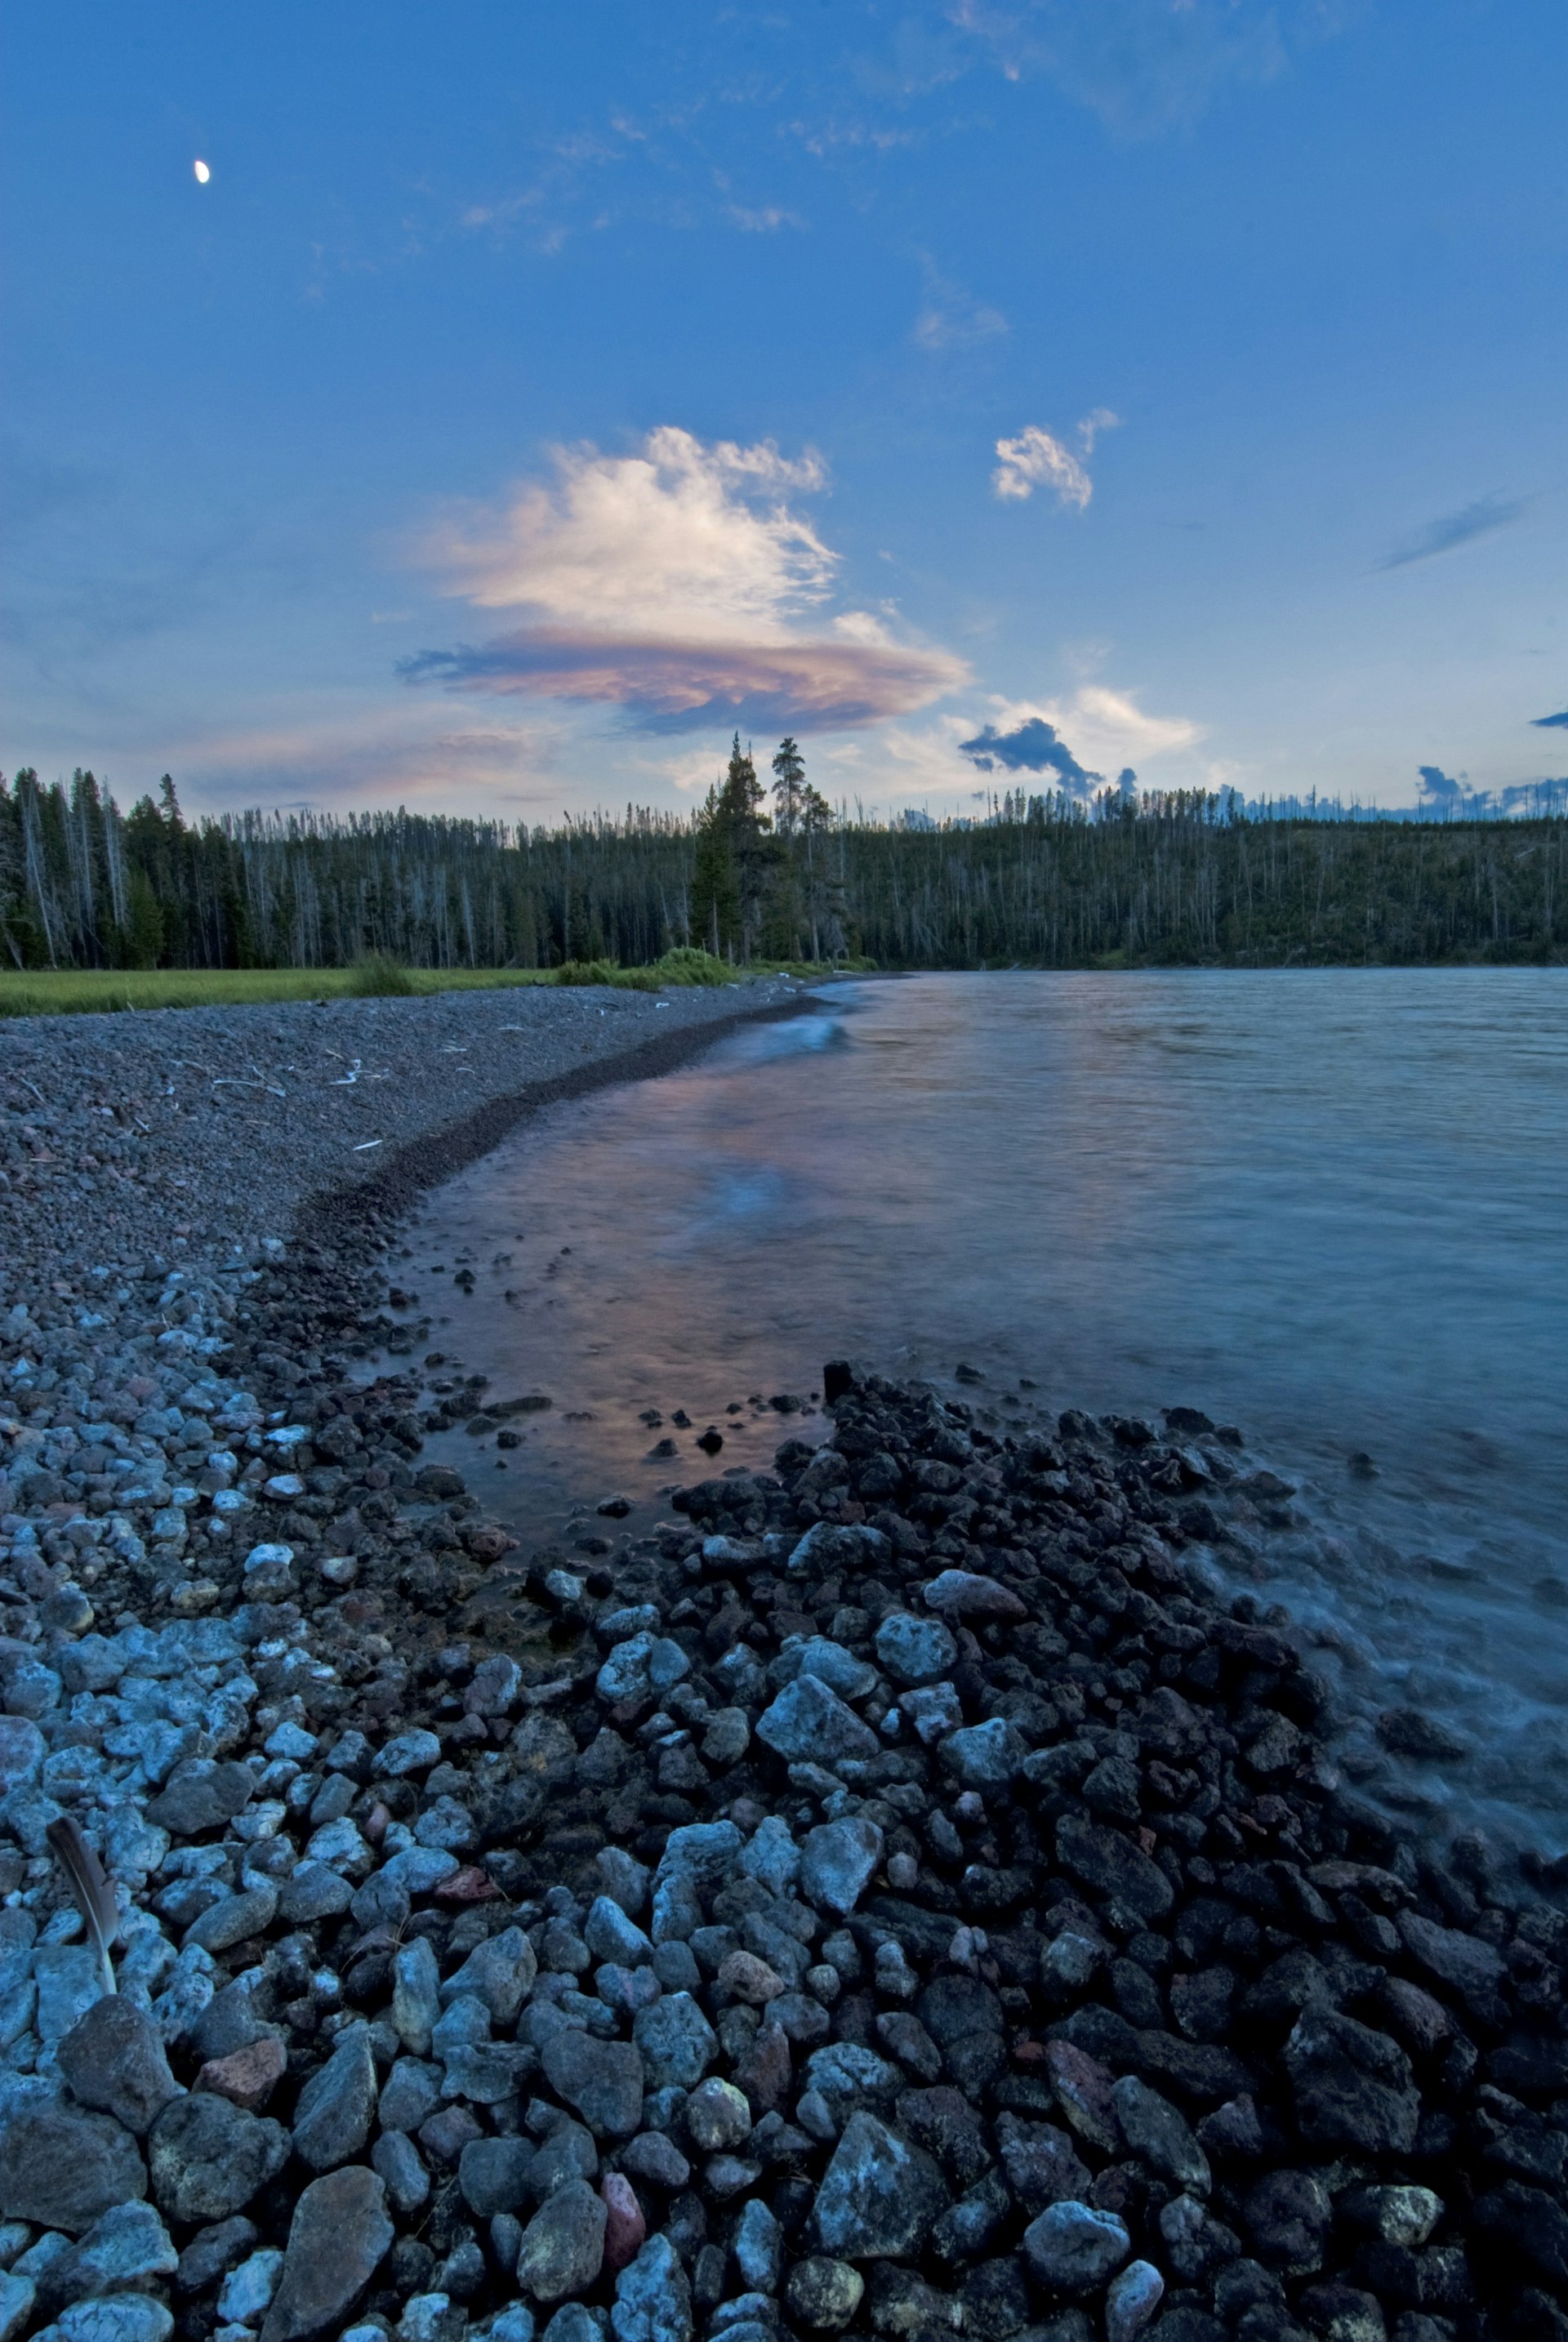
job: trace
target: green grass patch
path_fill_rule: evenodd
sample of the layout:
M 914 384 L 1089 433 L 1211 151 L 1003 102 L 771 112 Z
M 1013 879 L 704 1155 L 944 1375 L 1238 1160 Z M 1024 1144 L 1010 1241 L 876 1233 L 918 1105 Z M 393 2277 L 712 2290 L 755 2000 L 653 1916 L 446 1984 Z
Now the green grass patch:
M 763 975 L 790 973 L 805 978 L 832 972 L 805 963 L 767 963 L 737 969 L 704 952 L 682 946 L 649 967 L 623 967 L 610 961 L 572 962 L 552 969 L 417 969 L 377 955 L 347 968 L 216 970 L 0 970 L 0 1017 L 152 1010 L 375 996 L 418 996 L 442 992 L 552 984 L 607 986 L 645 991 L 736 984 Z

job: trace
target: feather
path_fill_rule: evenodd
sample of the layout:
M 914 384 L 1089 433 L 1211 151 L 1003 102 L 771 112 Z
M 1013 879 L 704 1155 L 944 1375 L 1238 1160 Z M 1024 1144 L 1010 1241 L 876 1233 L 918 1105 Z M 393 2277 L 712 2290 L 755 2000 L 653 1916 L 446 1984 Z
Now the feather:
M 74 1897 L 99 1955 L 106 1994 L 117 1992 L 110 1951 L 120 1932 L 120 1915 L 115 1893 L 95 1850 L 73 1817 L 64 1814 L 48 1825 L 46 1836 L 66 1875 Z

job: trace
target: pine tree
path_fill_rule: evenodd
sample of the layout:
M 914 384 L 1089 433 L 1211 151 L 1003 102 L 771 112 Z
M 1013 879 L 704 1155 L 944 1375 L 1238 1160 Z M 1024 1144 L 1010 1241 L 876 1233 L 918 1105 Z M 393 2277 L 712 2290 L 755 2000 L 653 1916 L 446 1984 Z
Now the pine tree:
M 775 825 L 778 835 L 787 839 L 794 838 L 801 821 L 805 774 L 804 759 L 794 739 L 786 735 L 771 762 L 774 776 Z

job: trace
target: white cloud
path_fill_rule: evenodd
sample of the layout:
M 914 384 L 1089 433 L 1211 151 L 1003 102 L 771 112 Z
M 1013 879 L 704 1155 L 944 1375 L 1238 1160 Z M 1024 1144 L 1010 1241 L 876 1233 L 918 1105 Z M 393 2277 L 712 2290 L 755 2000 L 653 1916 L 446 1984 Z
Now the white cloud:
M 1099 434 L 1117 426 L 1120 419 L 1108 408 L 1096 408 L 1076 426 L 1081 457 L 1043 426 L 1029 425 L 1014 438 L 997 440 L 994 448 L 1000 463 L 992 476 L 994 494 L 1003 501 L 1029 499 L 1038 485 L 1051 489 L 1062 508 L 1084 509 L 1092 499 L 1094 486 L 1085 464 Z
M 418 553 L 445 581 L 445 590 L 481 608 L 527 611 L 524 626 L 484 645 L 424 653 L 403 666 L 406 678 L 486 695 L 514 693 L 615 705 L 649 728 L 681 729 L 722 714 L 726 719 L 855 726 L 926 705 L 967 678 L 964 664 L 943 650 L 901 643 L 870 613 L 840 612 L 825 633 L 804 625 L 831 596 L 839 558 L 787 499 L 824 486 L 826 467 L 812 451 L 792 462 L 770 444 L 704 443 L 684 430 L 665 425 L 629 455 L 607 455 L 592 447 L 555 450 L 553 483 L 524 482 L 499 514 L 472 507 L 449 511 L 424 538 Z
M 1068 696 L 1035 701 L 997 703 L 994 723 L 1004 733 L 1037 716 L 1042 717 L 1069 740 L 1082 763 L 1106 771 L 1126 764 L 1192 749 L 1206 736 L 1206 726 L 1184 716 L 1159 716 L 1143 709 L 1134 691 L 1117 690 L 1097 684 L 1085 684 Z

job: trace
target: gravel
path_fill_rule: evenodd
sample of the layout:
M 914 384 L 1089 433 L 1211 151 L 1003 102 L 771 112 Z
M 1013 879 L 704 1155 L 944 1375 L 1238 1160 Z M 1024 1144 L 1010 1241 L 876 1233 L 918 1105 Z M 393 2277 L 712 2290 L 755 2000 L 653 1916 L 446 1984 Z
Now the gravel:
M 1495 2342 L 1568 2337 L 1568 1927 L 1552 1874 L 1512 1872 L 1473 1839 L 1439 1861 L 1343 1786 L 1324 1749 L 1332 1718 L 1283 1614 L 1215 1600 L 1188 1563 L 1224 1535 L 1225 1436 L 1079 1416 L 1004 1437 L 933 1393 L 829 1367 L 830 1443 L 675 1492 L 670 1519 L 589 1569 L 547 1552 L 524 1566 L 455 1473 L 423 1466 L 411 1379 L 349 1380 L 346 1359 L 375 1338 L 399 1203 L 489 1127 L 443 1125 L 421 1093 L 389 1174 L 345 1197 L 267 1156 L 242 1206 L 265 1226 L 293 1179 L 298 1211 L 272 1246 L 193 1217 L 181 1278 L 165 1251 L 88 1305 L 64 1219 L 13 1260 L 0 1444 L 0 2330 L 61 2342 L 774 2342 L 832 2333 L 1030 2342 Z M 67 1815 L 101 1852 L 121 1905 L 117 1998 L 105 2001 L 47 1835 Z M 158 1143 L 210 1178 L 227 1106 Z M 454 1006 L 416 1001 L 319 1011 L 377 1019 Z

